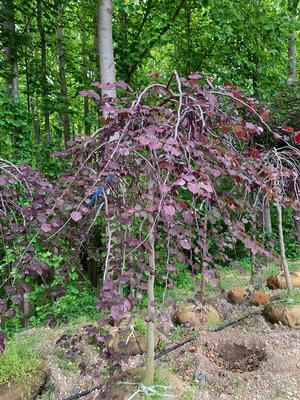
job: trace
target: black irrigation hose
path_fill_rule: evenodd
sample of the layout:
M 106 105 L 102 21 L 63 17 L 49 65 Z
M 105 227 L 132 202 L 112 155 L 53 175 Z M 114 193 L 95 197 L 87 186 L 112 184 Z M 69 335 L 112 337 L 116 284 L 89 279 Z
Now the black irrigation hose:
M 154 360 L 156 360 L 169 353 L 175 350 L 180 347 L 184 346 L 185 344 L 189 343 L 197 338 L 193 336 L 194 337 L 191 337 L 182 342 L 176 344 L 171 347 L 168 348 L 162 351 L 156 355 L 155 354 Z
M 66 398 L 62 399 L 63 400 L 74 400 L 87 395 L 94 391 L 103 387 L 104 385 L 105 384 L 101 384 L 99 385 L 98 385 L 86 390 L 70 396 Z
M 238 320 L 231 321 L 209 331 L 212 332 L 218 332 L 230 326 L 236 325 L 244 320 L 245 320 L 254 316 L 262 314 L 263 308 L 260 308 L 255 311 L 237 319 Z
M 219 326 L 213 329 L 208 330 L 208 332 L 218 332 L 230 326 L 236 325 L 237 324 L 255 315 L 257 315 L 261 314 L 262 310 L 260 309 L 256 311 L 246 315 L 238 319 Z M 180 347 L 197 339 L 198 338 L 194 336 L 189 338 L 166 349 L 157 354 L 154 359 L 156 360 Z
M 208 331 L 209 332 L 218 332 L 222 330 L 227 328 L 227 327 L 235 325 L 253 316 L 258 315 L 262 313 L 262 309 L 261 308 L 256 311 L 248 314 L 247 315 L 233 321 L 226 323 Z M 162 351 L 157 354 L 156 354 L 154 359 L 156 360 L 169 353 L 197 339 L 197 337 L 193 336 Z M 100 384 L 84 391 L 78 393 L 62 399 L 63 400 L 75 400 L 82 397 L 87 395 L 96 390 L 101 388 L 106 384 Z

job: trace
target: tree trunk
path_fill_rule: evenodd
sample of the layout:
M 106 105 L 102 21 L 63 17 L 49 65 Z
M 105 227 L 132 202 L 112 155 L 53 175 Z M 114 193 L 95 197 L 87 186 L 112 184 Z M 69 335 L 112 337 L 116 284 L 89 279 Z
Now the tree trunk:
M 12 0 L 8 1 L 6 0 L 2 2 L 2 11 L 4 15 L 3 30 L 5 38 L 4 60 L 7 64 L 8 68 L 8 73 L 6 79 L 7 96 L 13 100 L 16 100 L 19 96 L 18 64 L 17 53 L 16 33 L 15 24 L 15 16 L 14 1 Z
M 252 78 L 253 82 L 253 89 L 254 95 L 258 100 L 260 95 L 259 88 L 260 79 L 259 68 L 260 61 L 258 56 L 256 53 L 253 55 L 253 59 L 254 67 Z
M 62 30 L 63 22 L 63 6 L 59 4 L 57 15 L 57 25 L 56 29 L 58 50 L 59 70 L 60 94 L 61 95 L 62 113 L 61 111 L 64 136 L 64 142 L 66 148 L 67 143 L 70 139 L 70 127 L 68 109 L 68 94 L 66 80 L 65 55 L 64 51 L 63 34 Z
M 289 34 L 288 41 L 288 82 L 287 80 L 288 85 L 292 85 L 296 83 L 297 79 L 297 56 L 296 52 L 297 52 L 296 46 L 296 42 L 297 34 L 296 30 L 294 30 Z
M 98 9 L 98 31 L 99 49 L 100 69 L 101 83 L 107 84 L 108 83 L 115 83 L 115 69 L 113 48 L 112 27 L 112 0 L 99 0 Z M 116 89 L 101 89 L 102 96 L 107 96 L 112 98 L 116 98 Z
M 187 47 L 187 51 L 186 70 L 186 75 L 189 76 L 191 72 L 191 68 L 192 54 L 191 49 L 192 51 L 191 38 L 191 8 L 189 3 L 188 1 L 185 8 L 186 18 L 186 23 Z
M 297 242 L 300 246 L 300 215 L 299 211 L 295 211 L 294 214 L 294 222 L 296 233 Z
M 255 284 L 256 268 L 256 255 L 254 254 L 250 251 L 251 255 L 251 275 L 250 280 L 251 284 Z M 254 215 L 253 214 L 252 232 L 253 238 L 252 236 L 253 241 L 256 241 L 257 228 L 257 224 L 256 211 L 257 213 L 256 206 L 253 211 Z
M 280 249 L 281 255 L 282 269 L 283 269 L 286 281 L 288 293 L 290 296 L 292 293 L 292 287 L 290 275 L 287 261 L 286 257 L 284 239 L 283 231 L 282 214 L 282 206 L 281 204 L 278 200 L 276 203 L 278 219 L 278 227 L 279 233 Z
M 207 260 L 206 262 L 205 258 L 207 255 L 207 251 L 203 249 L 202 257 L 203 261 L 202 259 L 201 279 L 201 292 L 200 294 L 201 298 L 201 302 L 204 306 L 205 304 L 205 278 L 206 266 Z M 203 230 L 203 238 L 204 246 L 207 246 L 207 233 L 208 217 L 207 212 L 208 214 L 208 201 L 206 198 L 205 205 L 205 212 Z
M 37 0 L 37 23 L 40 36 L 41 54 L 41 80 L 43 103 L 44 113 L 44 117 L 46 140 L 46 146 L 49 147 L 51 142 L 50 119 L 48 88 L 47 75 L 46 52 L 46 43 L 45 34 L 42 17 L 42 0 Z
M 264 204 L 263 211 L 264 227 L 265 233 L 269 236 L 273 235 L 272 234 L 272 225 L 270 209 L 270 203 L 268 198 L 266 198 Z
M 149 252 L 149 267 L 148 286 L 147 290 L 148 304 L 148 314 L 151 319 L 147 326 L 147 345 L 146 368 L 146 375 L 145 382 L 146 386 L 152 386 L 154 382 L 154 368 L 155 346 L 155 324 L 153 319 L 155 310 L 154 305 L 155 298 L 154 297 L 155 268 L 155 244 L 153 230 L 154 230 L 153 226 L 154 222 L 153 216 L 149 214 L 149 242 L 151 250 Z M 150 179 L 149 188 L 149 193 L 151 197 L 152 195 L 153 181 Z
M 32 304 L 29 298 L 27 293 L 25 293 L 23 299 L 23 314 L 22 323 L 23 327 L 29 327 L 30 323 L 30 317 L 33 309 Z
M 37 113 L 36 107 L 34 103 L 34 99 L 30 98 L 30 103 L 32 119 L 34 128 L 35 138 L 36 143 L 40 143 L 40 128 L 38 112 Z
M 128 58 L 129 47 L 128 46 L 128 14 L 125 10 L 123 6 L 121 12 L 121 17 L 120 22 L 121 22 L 122 42 L 122 49 L 118 49 L 122 51 L 121 52 L 120 54 L 122 58 L 122 60 L 127 60 Z M 121 75 L 126 83 L 130 81 L 129 67 L 128 63 L 123 63 L 121 73 L 123 74 Z M 121 69 L 119 64 L 119 70 Z
M 99 82 L 100 80 L 100 69 L 99 50 L 99 40 L 98 36 L 99 22 L 99 14 L 98 16 L 99 10 L 99 5 L 97 4 L 93 21 L 94 30 L 93 41 L 94 50 L 95 58 L 95 62 L 96 66 L 95 75 L 96 79 L 95 80 Z
M 83 79 L 84 89 L 88 84 L 88 61 L 86 43 L 86 34 L 84 21 L 83 20 L 84 27 L 83 25 L 83 29 L 81 33 L 82 41 L 82 67 Z M 84 131 L 85 135 L 90 135 L 91 127 L 90 123 L 88 122 L 89 114 L 89 99 L 85 95 L 84 100 Z

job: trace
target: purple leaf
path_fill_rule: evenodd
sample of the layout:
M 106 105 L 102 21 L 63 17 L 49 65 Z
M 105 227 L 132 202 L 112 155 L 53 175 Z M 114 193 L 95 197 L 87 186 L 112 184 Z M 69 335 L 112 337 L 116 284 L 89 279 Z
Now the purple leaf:
M 125 314 L 124 309 L 122 307 L 118 306 L 112 306 L 110 309 L 110 314 L 113 319 L 118 322 L 119 322 L 124 318 Z
M 7 182 L 8 181 L 4 178 L 6 177 L 0 176 L 0 186 L 4 186 Z
M 171 205 L 165 205 L 163 208 L 164 211 L 166 215 L 170 216 L 170 217 L 174 216 L 174 215 L 176 211 L 175 207 Z
M 15 295 L 11 297 L 12 302 L 15 304 L 20 305 L 22 303 L 23 297 L 22 295 Z
M 189 211 L 185 211 L 183 214 L 184 219 L 185 223 L 189 224 L 187 225 L 192 225 L 194 221 L 194 219 L 192 211 L 188 210 Z
M 180 186 L 184 186 L 185 184 L 185 180 L 181 178 L 178 178 L 174 183 L 174 185 Z
M 195 183 L 189 182 L 188 185 L 187 184 L 189 190 L 194 194 L 198 194 L 200 190 L 201 189 L 199 184 L 197 183 Z
M 186 239 L 181 239 L 179 242 L 182 248 L 187 249 L 185 250 L 190 250 L 192 247 L 191 243 Z
M 41 230 L 46 233 L 47 233 L 51 231 L 52 229 L 51 225 L 46 223 L 44 223 L 43 225 L 42 223 Z
M 82 96 L 88 97 L 92 97 L 95 101 L 99 101 L 101 97 L 96 92 L 92 90 L 83 90 L 78 93 Z
M 71 214 L 71 219 L 76 222 L 80 221 L 82 218 L 83 217 L 81 212 L 73 211 Z
M 160 191 L 163 193 L 167 193 L 171 191 L 171 187 L 167 185 L 164 184 L 160 186 Z
M 121 224 L 130 225 L 132 222 L 132 217 L 129 215 L 125 213 L 123 214 L 119 217 L 119 221 Z
M 167 271 L 171 272 L 175 272 L 176 271 L 176 267 L 175 266 L 171 264 L 167 264 L 166 269 Z
M 0 314 L 5 312 L 7 309 L 7 300 L 5 299 L 0 299 Z
M 201 182 L 200 184 L 201 188 L 205 190 L 205 191 L 209 193 L 213 193 L 213 188 L 210 182 L 205 183 Z

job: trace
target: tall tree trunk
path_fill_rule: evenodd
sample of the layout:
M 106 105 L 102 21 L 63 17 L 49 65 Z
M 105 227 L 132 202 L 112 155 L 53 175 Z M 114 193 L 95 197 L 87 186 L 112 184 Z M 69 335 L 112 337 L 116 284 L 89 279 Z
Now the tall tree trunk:
M 123 6 L 121 12 L 121 17 L 120 21 L 121 21 L 122 42 L 121 56 L 123 60 L 126 60 L 128 56 L 129 49 L 128 48 L 128 26 L 127 28 L 128 22 L 128 14 L 125 10 Z M 125 81 L 125 82 L 129 82 L 130 78 L 129 70 L 129 66 L 127 63 L 123 63 L 122 68 L 122 76 Z
M 255 67 L 254 68 L 252 77 L 253 81 L 253 88 L 254 96 L 258 99 L 260 95 L 259 89 L 260 77 L 259 70 L 259 66 L 260 62 L 258 54 L 255 53 L 253 56 L 253 62 Z
M 86 37 L 85 24 L 83 20 L 84 25 L 81 33 L 82 41 L 82 64 L 83 82 L 84 86 L 88 86 L 88 63 Z M 90 135 L 91 127 L 91 126 L 88 120 L 89 116 L 89 100 L 87 96 L 84 96 L 84 131 L 85 135 Z
M 56 29 L 58 50 L 59 68 L 60 93 L 61 96 L 62 112 L 61 111 L 64 136 L 64 142 L 66 148 L 67 143 L 70 139 L 70 127 L 68 109 L 68 94 L 66 80 L 65 55 L 64 51 L 63 34 L 62 28 L 63 24 L 63 6 L 59 4 L 57 14 L 57 25 Z
M 30 102 L 31 112 L 33 123 L 34 128 L 35 138 L 36 143 L 40 143 L 40 126 L 38 113 L 33 98 L 30 98 Z
M 51 142 L 50 119 L 49 102 L 49 98 L 47 76 L 46 51 L 46 41 L 45 34 L 42 17 L 42 0 L 37 0 L 37 23 L 40 36 L 41 54 L 41 80 L 43 103 L 44 113 L 44 117 L 46 140 L 46 146 L 49 147 Z
M 300 246 L 300 215 L 299 211 L 295 211 L 294 214 L 294 222 L 296 233 L 297 242 Z
M 1 4 L 1 12 L 4 18 L 3 22 L 3 26 L 4 64 L 6 68 L 5 74 L 6 72 L 6 92 L 7 96 L 12 102 L 14 107 L 16 102 L 19 97 L 19 88 L 18 69 L 17 46 L 16 32 L 15 19 L 15 13 L 14 0 L 4 0 Z M 12 137 L 12 143 L 16 145 L 21 132 L 17 125 L 12 123 L 11 127 Z
M 2 11 L 4 15 L 3 32 L 4 30 L 5 40 L 4 59 L 8 66 L 8 71 L 6 79 L 6 83 L 7 93 L 8 97 L 15 101 L 19 96 L 19 89 L 18 70 L 17 47 L 16 39 L 15 16 L 14 0 L 6 0 L 2 2 Z
M 296 43 L 297 33 L 295 29 L 289 34 L 288 41 L 288 79 L 287 81 L 288 85 L 292 85 L 296 83 L 297 79 L 297 52 Z
M 272 235 L 272 225 L 270 207 L 270 203 L 268 198 L 265 198 L 265 200 L 263 206 L 263 215 L 264 229 L 266 234 L 270 236 Z
M 115 69 L 113 48 L 112 27 L 112 0 L 99 0 L 98 7 L 98 31 L 99 49 L 100 69 L 101 83 L 115 83 Z M 102 89 L 101 91 L 103 96 L 107 96 L 112 98 L 116 98 L 116 89 Z
M 100 69 L 99 50 L 99 40 L 98 36 L 99 22 L 99 7 L 97 3 L 97 5 L 93 21 L 94 31 L 93 40 L 94 52 L 95 56 L 96 72 L 95 70 L 96 81 L 100 81 Z
M 191 8 L 189 2 L 187 2 L 186 5 L 185 9 L 186 17 L 186 25 L 187 45 L 187 50 L 186 69 L 186 75 L 188 76 L 191 72 L 191 64 L 192 56 L 191 52 L 192 48 L 191 43 Z
M 27 106 L 27 110 L 29 114 L 31 110 L 30 105 L 30 91 L 31 93 L 30 78 L 29 65 L 28 60 L 27 47 L 25 47 L 25 66 L 26 84 L 26 88 Z
M 155 298 L 154 295 L 155 271 L 155 244 L 153 231 L 154 217 L 149 213 L 149 243 L 150 247 L 149 256 L 149 265 L 148 286 L 147 290 L 148 310 L 148 314 L 150 318 L 150 322 L 148 322 L 147 329 L 147 346 L 146 367 L 146 371 L 145 384 L 148 386 L 152 386 L 154 382 L 154 368 L 155 346 L 155 324 L 153 319 L 155 310 L 154 305 Z M 153 203 L 152 191 L 154 183 L 150 177 L 149 187 L 148 185 L 149 194 L 151 198 L 149 204 Z
M 283 269 L 286 281 L 288 293 L 290 296 L 292 293 L 292 287 L 290 274 L 286 257 L 284 239 L 283 231 L 282 212 L 282 206 L 279 200 L 276 203 L 278 219 L 278 227 L 279 233 L 280 249 L 281 255 L 282 269 Z

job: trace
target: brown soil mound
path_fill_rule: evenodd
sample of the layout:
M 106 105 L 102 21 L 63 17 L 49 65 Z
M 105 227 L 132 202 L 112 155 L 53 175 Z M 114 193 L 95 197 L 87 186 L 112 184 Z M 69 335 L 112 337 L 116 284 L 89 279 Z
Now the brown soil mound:
M 285 277 L 283 272 L 280 273 L 276 275 L 273 275 L 269 276 L 267 280 L 267 286 L 271 289 L 273 290 L 278 289 L 284 289 L 287 287 Z M 291 283 L 294 288 L 300 288 L 300 271 L 294 271 L 290 273 L 291 277 Z
M 209 305 L 204 306 L 200 304 L 186 303 L 179 304 L 175 314 L 175 318 L 176 322 L 181 323 L 179 324 L 185 325 L 189 324 L 194 327 L 200 327 L 204 325 L 208 322 L 216 323 L 220 321 L 220 317 L 219 314 L 215 308 Z
M 248 294 L 245 288 L 237 288 L 230 290 L 228 293 L 228 301 L 233 304 L 240 304 L 244 302 L 247 299 L 248 295 Z
M 285 325 L 293 329 L 300 330 L 300 305 L 293 306 L 289 307 L 281 305 L 273 304 L 268 304 L 264 310 L 264 314 L 269 321 L 273 323 L 277 323 L 280 322 Z
M 147 346 L 146 336 L 138 332 L 131 332 L 129 328 L 122 329 L 111 330 L 112 340 L 108 343 L 108 347 L 114 351 L 124 355 L 137 355 L 146 352 Z M 157 330 L 155 330 L 155 349 L 159 342 L 159 334 Z

